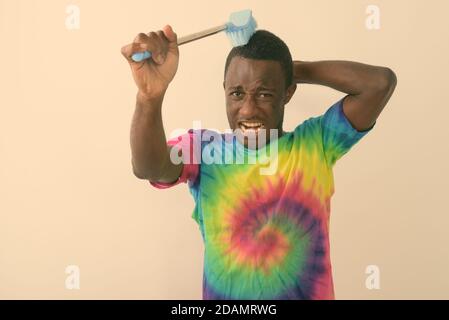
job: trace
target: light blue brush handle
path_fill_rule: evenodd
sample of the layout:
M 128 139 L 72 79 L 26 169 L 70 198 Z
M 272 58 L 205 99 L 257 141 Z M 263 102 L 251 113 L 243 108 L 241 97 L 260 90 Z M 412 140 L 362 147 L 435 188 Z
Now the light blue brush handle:
M 147 51 L 142 52 L 134 53 L 132 56 L 133 61 L 138 62 L 140 62 L 151 57 L 151 52 Z

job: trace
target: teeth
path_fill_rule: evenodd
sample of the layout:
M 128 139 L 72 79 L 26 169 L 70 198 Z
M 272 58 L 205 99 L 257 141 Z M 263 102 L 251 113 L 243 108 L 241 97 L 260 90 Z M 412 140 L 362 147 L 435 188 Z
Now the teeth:
M 253 128 L 262 127 L 263 125 L 262 123 L 258 122 L 241 122 L 241 126 L 242 125 L 249 128 Z
M 258 134 L 259 130 L 265 127 L 260 123 L 250 123 L 248 126 L 248 123 L 242 122 L 239 127 L 241 127 L 240 128 L 244 134 L 251 132 Z

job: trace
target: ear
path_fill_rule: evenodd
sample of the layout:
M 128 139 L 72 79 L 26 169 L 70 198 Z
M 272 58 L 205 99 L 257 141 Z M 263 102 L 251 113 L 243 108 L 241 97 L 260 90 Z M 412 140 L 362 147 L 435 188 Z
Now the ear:
M 296 90 L 297 86 L 296 83 L 294 83 L 287 88 L 285 97 L 284 101 L 284 105 L 288 103 L 294 94 Z

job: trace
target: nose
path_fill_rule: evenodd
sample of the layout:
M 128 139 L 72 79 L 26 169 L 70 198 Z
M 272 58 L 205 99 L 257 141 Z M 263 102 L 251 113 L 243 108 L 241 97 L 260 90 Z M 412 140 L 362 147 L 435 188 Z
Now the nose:
M 257 114 L 257 104 L 256 100 L 252 94 L 246 94 L 244 100 L 241 105 L 239 112 L 241 117 L 246 119 L 250 119 Z

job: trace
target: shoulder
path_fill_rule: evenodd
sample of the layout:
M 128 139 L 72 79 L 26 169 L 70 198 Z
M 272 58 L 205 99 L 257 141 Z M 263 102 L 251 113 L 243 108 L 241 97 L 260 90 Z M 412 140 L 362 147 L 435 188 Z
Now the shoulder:
M 216 143 L 221 141 L 225 138 L 225 134 L 219 132 L 219 131 L 211 129 L 194 129 L 192 128 L 188 130 L 187 134 L 188 134 L 191 141 L 197 143 L 197 145 L 201 145 L 201 147 L 203 147 L 211 143 Z
M 318 116 L 310 117 L 302 122 L 296 126 L 293 132 L 294 137 L 299 137 L 312 136 L 320 133 L 321 129 L 321 124 L 323 115 Z

